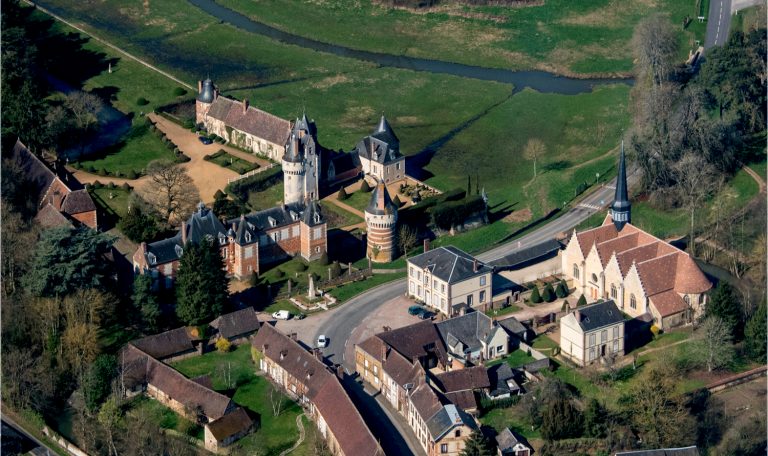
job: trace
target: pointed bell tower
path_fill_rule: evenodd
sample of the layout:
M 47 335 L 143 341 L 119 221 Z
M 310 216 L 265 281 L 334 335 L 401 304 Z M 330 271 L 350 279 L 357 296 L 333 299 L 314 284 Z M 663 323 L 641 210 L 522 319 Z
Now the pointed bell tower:
M 624 143 L 622 140 L 619 165 L 614 201 L 611 207 L 611 218 L 618 231 L 620 232 L 624 225 L 631 222 L 631 204 L 628 197 L 628 187 L 626 173 L 626 169 L 624 147 Z

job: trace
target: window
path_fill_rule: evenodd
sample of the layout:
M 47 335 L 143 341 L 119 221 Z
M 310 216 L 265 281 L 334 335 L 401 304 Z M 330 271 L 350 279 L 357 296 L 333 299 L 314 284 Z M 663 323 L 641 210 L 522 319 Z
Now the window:
M 245 251 L 244 255 L 245 259 L 248 259 L 252 257 L 253 255 L 253 247 L 251 246 L 249 247 L 247 247 L 244 249 Z
M 281 230 L 281 239 L 289 239 L 290 237 L 290 232 L 289 228 L 283 228 L 285 229 Z
M 422 291 L 420 284 L 417 288 L 417 293 L 420 297 L 422 293 Z
M 446 454 L 444 453 L 448 453 L 448 445 L 446 444 L 441 444 L 440 450 L 441 448 L 441 453 Z
M 593 361 L 595 358 L 595 348 L 591 348 L 589 352 L 589 356 L 588 360 L 591 361 Z
M 367 368 L 369 366 L 369 362 L 366 358 L 364 361 L 364 366 Z
M 441 284 L 441 292 L 444 293 L 445 293 L 445 284 L 443 284 L 445 283 Z
M 376 376 L 378 373 L 378 366 L 374 365 L 373 368 L 373 372 Z
M 276 231 L 272 233 L 272 239 L 276 242 L 280 240 L 280 233 L 277 231 Z
M 415 276 L 415 272 L 413 267 L 410 267 L 409 269 L 410 277 L 414 277 Z
M 617 297 L 617 289 L 615 285 L 613 284 L 611 284 L 611 290 L 610 295 L 611 293 L 611 298 L 616 299 Z
M 505 350 L 504 349 L 503 345 L 498 345 L 500 346 L 497 346 L 496 351 L 497 353 L 501 353 Z
M 602 330 L 601 333 L 601 343 L 606 341 L 607 339 L 607 330 Z
M 684 299 L 685 303 L 690 306 L 691 302 L 690 297 L 689 295 L 685 295 L 683 299 Z
M 456 430 L 454 434 L 454 437 L 458 438 L 461 437 L 461 430 Z
M 617 339 L 613 341 L 613 350 L 611 350 L 615 353 L 619 351 L 619 343 L 618 339 Z
M 441 308 L 445 309 L 446 303 L 446 302 L 445 298 L 441 298 Z
M 486 284 L 486 276 L 482 276 L 481 278 L 480 276 L 480 286 L 485 286 Z
M 705 297 L 704 294 L 700 294 L 698 297 L 698 303 L 703 305 Z
M 483 303 L 484 301 L 485 303 L 486 296 L 486 292 L 485 290 L 481 290 L 479 294 L 479 302 Z
M 433 288 L 435 288 L 436 290 L 437 286 L 437 281 L 435 280 L 433 280 Z
M 591 279 L 593 283 L 597 283 L 598 282 L 598 278 L 597 278 L 596 274 L 593 273 L 591 276 Z
M 321 239 L 323 236 L 323 231 L 322 227 L 317 227 L 319 228 L 315 228 L 314 232 L 313 239 L 318 240 L 316 239 Z
M 573 274 L 574 278 L 578 279 L 579 277 L 579 268 L 577 264 L 574 264 L 573 267 Z
M 315 253 L 319 253 L 321 252 L 321 248 L 320 246 L 316 246 L 315 249 Z
M 634 294 L 630 294 L 630 308 L 634 309 L 638 308 L 637 307 L 636 299 Z
M 417 279 L 420 280 L 421 280 L 421 271 L 417 271 Z
M 466 301 L 467 306 L 471 307 L 472 305 L 473 299 L 473 295 L 469 294 L 471 295 L 467 295 L 467 303 Z
M 617 326 L 613 328 L 613 337 L 614 339 L 618 339 L 619 337 L 619 327 Z
M 294 226 L 293 229 L 292 237 L 298 237 L 300 234 L 300 229 L 298 225 L 296 226 Z
M 596 336 L 594 333 L 589 335 L 589 346 L 594 346 L 596 342 Z

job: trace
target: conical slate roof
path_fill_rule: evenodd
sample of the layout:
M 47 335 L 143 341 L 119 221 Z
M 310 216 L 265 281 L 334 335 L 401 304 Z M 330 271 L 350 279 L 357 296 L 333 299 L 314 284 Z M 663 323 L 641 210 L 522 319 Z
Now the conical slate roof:
M 319 204 L 315 201 L 309 201 L 303 215 L 303 221 L 306 225 L 311 226 L 319 225 L 325 222 L 324 221 Z
M 399 140 L 386 118 L 382 115 L 379 123 L 372 135 L 373 136 L 382 140 L 391 145 L 399 144 Z
M 628 186 L 627 181 L 624 148 L 623 140 L 622 142 L 616 188 L 614 201 L 611 208 L 611 215 L 617 230 L 621 230 L 626 223 L 631 223 L 631 204 L 628 197 Z
M 366 213 L 377 215 L 389 215 L 397 212 L 397 208 L 392 201 L 384 183 L 381 180 L 374 189 L 369 203 L 365 210 Z
M 290 163 L 300 163 L 303 159 L 301 155 L 300 147 L 298 139 L 295 133 L 292 133 L 284 153 L 283 160 Z
M 214 86 L 212 81 L 208 78 L 203 82 L 201 91 L 197 98 L 200 101 L 204 103 L 212 103 L 214 100 Z

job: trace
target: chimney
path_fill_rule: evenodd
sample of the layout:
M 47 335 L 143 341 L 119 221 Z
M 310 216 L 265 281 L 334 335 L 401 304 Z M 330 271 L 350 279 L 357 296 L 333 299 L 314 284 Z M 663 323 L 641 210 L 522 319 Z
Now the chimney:
M 319 348 L 314 348 L 313 350 L 313 354 L 317 360 L 321 361 L 322 363 L 322 353 Z
M 477 259 L 473 259 L 473 272 L 477 272 L 479 268 L 478 265 L 478 261 Z
M 296 341 L 297 339 L 297 333 L 295 332 L 291 332 L 289 336 L 292 340 Z
M 214 88 L 214 97 L 213 97 L 215 101 L 217 99 L 219 95 L 219 91 L 218 88 Z
M 459 310 L 459 314 L 460 316 L 464 316 L 466 313 L 466 305 L 462 305 Z
M 386 344 L 382 344 L 381 359 L 383 363 L 384 359 L 385 361 L 387 356 L 387 352 L 388 346 L 387 348 Z
M 187 225 L 186 221 L 182 221 L 181 226 L 182 244 L 185 245 L 186 245 L 187 241 Z
M 295 135 L 294 134 L 292 138 L 293 140 L 293 152 L 294 154 L 298 154 L 299 150 L 299 138 Z
M 336 366 L 336 374 L 339 379 L 342 380 L 344 379 L 344 370 L 342 365 L 340 364 Z
M 248 99 L 243 99 L 243 112 L 244 114 L 247 113 L 247 112 L 249 105 Z
M 201 93 L 202 91 L 202 81 L 200 80 L 198 80 L 198 93 Z
M 581 320 L 581 315 L 580 310 L 576 309 L 574 313 L 576 318 L 577 322 L 580 322 Z
M 427 238 L 426 237 L 423 241 L 423 250 L 425 253 L 429 251 L 430 249 L 430 240 Z

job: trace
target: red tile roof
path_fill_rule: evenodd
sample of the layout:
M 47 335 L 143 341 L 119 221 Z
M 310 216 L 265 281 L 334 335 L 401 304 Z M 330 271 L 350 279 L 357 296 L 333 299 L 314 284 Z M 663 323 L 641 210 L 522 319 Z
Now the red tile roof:
M 689 307 L 680 296 L 679 294 L 672 290 L 668 290 L 649 297 L 651 303 L 656 309 L 662 317 L 673 315 L 685 310 Z
M 74 227 L 73 223 L 65 216 L 49 203 L 47 203 L 38 213 L 35 217 L 35 220 L 44 228 L 49 228 L 63 226 Z
M 195 350 L 194 344 L 185 327 L 181 327 L 168 331 L 129 342 L 134 346 L 151 356 L 158 359 L 162 359 L 190 352 Z
M 440 334 L 433 323 L 428 320 L 400 328 L 380 333 L 376 335 L 385 343 L 399 352 L 412 362 L 423 356 L 425 356 L 432 352 L 445 363 L 447 360 Z
M 71 214 L 75 214 L 93 211 L 96 211 L 96 206 L 87 190 L 83 189 L 84 190 L 77 190 L 70 193 L 66 196 L 62 205 L 62 211 Z
M 240 407 L 222 417 L 208 424 L 208 428 L 215 439 L 220 442 L 229 437 L 242 433 L 246 433 L 253 426 L 253 422 L 243 408 Z
M 487 369 L 483 366 L 472 367 L 440 373 L 435 375 L 435 386 L 445 393 L 467 390 L 490 388 L 490 381 L 488 376 Z
M 432 388 L 424 382 L 416 387 L 410 397 L 410 399 L 415 409 L 425 422 L 442 408 L 443 405 L 438 396 Z
M 678 293 L 695 294 L 704 293 L 712 288 L 712 284 L 706 277 L 698 266 L 688 254 L 681 252 L 678 256 L 677 270 L 674 288 Z

